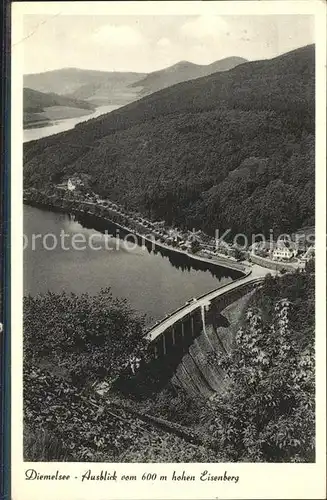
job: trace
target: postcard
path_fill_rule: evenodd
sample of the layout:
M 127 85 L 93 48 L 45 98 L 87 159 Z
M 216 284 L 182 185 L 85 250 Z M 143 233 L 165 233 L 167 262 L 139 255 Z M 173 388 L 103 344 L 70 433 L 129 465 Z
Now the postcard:
M 11 218 L 12 466 L 11 486 L 13 500 L 76 500 L 325 498 L 325 416 L 325 312 L 326 304 L 325 269 L 326 6 L 322 1 L 183 2 L 18 2 L 12 4 Z

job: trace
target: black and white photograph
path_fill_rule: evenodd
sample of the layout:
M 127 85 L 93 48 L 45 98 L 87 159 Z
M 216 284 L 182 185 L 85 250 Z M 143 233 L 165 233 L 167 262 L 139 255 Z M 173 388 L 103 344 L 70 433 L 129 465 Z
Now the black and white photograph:
M 41 479 L 37 463 L 55 463 L 60 475 L 60 463 L 84 463 L 82 482 L 115 480 L 115 464 L 177 464 L 170 479 L 180 484 L 196 480 L 181 464 L 202 464 L 200 483 L 238 485 L 239 473 L 218 464 L 316 464 L 316 458 L 316 221 L 316 33 L 314 14 L 248 12 L 171 14 L 117 13 L 101 15 L 90 7 L 87 14 L 67 13 L 59 8 L 57 13 L 23 15 L 21 87 L 23 242 L 22 367 L 23 459 L 27 464 L 24 482 Z M 160 480 L 145 466 L 143 481 Z M 100 479 L 92 464 L 103 464 Z

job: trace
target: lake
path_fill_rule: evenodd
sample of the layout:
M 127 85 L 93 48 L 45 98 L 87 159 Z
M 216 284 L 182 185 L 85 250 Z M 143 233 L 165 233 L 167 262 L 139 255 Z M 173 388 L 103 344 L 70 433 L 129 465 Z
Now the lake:
M 91 216 L 77 218 L 69 215 L 24 205 L 24 236 L 26 247 L 24 251 L 24 293 L 33 295 L 50 291 L 56 292 L 97 293 L 101 288 L 110 287 L 114 296 L 127 298 L 131 306 L 140 313 L 147 313 L 150 322 L 161 318 L 166 314 L 181 306 L 188 300 L 208 292 L 237 278 L 240 274 L 235 271 L 198 261 L 193 261 L 185 255 L 168 250 L 155 249 L 127 241 L 123 234 L 117 235 L 115 226 Z M 81 239 L 92 242 L 93 250 L 90 245 L 76 244 Z M 116 237 L 106 238 L 103 233 L 105 229 Z M 32 234 L 40 236 L 34 237 L 33 245 Z
M 95 118 L 103 114 L 108 113 L 122 106 L 120 105 L 107 105 L 98 107 L 94 112 L 89 114 L 77 117 L 58 120 L 53 121 L 51 125 L 49 125 L 42 127 L 33 127 L 23 130 L 23 139 L 24 143 L 27 142 L 45 137 L 65 131 L 74 128 L 76 124 Z

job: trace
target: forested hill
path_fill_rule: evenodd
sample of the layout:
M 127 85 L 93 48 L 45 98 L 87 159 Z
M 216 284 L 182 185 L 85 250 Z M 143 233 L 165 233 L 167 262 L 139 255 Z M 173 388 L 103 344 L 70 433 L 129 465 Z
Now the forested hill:
M 47 93 L 41 92 L 28 88 L 23 88 L 23 122 L 24 128 L 41 124 L 45 125 L 51 123 L 51 119 L 63 119 L 90 113 L 96 108 L 92 103 L 81 100 L 58 95 L 54 93 Z
M 74 107 L 82 109 L 94 110 L 94 106 L 90 103 L 85 101 L 58 95 L 54 93 L 45 93 L 36 91 L 28 88 L 23 88 L 23 108 L 24 112 L 35 113 L 41 112 L 48 107 L 59 106 Z
M 105 104 L 124 104 L 137 98 L 139 89 L 134 89 L 129 86 L 147 75 L 144 73 L 99 71 L 79 69 L 80 68 L 64 68 L 62 69 L 49 71 L 37 74 L 32 74 L 24 75 L 24 86 L 40 92 L 50 93 L 54 93 L 77 99 L 88 100 L 98 105 Z
M 246 61 L 246 59 L 239 57 L 228 57 L 207 65 L 199 65 L 186 61 L 182 61 L 167 68 L 153 72 L 145 76 L 142 80 L 138 81 L 131 85 L 133 87 L 142 87 L 141 93 L 144 95 L 157 91 L 175 84 L 204 76 L 206 76 L 216 72 L 229 70 Z
M 315 108 L 315 52 L 312 44 L 270 60 L 245 63 L 230 70 L 172 86 L 130 104 L 111 113 L 78 125 L 73 130 L 24 144 L 24 170 L 25 186 L 42 187 L 61 180 L 62 175 L 83 172 L 91 174 L 95 192 L 149 213 L 153 217 L 164 218 L 169 222 L 202 228 L 208 231 L 231 228 L 233 232 L 274 231 L 288 232 L 314 222 L 314 184 L 315 156 L 314 152 Z

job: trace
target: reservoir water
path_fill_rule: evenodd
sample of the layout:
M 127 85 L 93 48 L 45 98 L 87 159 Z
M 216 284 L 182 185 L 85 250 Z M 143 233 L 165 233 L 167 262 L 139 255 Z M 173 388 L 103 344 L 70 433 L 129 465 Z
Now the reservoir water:
M 56 292 L 97 293 L 101 288 L 110 287 L 114 296 L 127 298 L 132 308 L 141 313 L 147 313 L 150 322 L 161 318 L 166 314 L 183 305 L 187 300 L 201 295 L 235 279 L 240 275 L 235 271 L 192 260 L 188 256 L 167 250 L 160 250 L 127 241 L 123 234 L 117 235 L 115 226 L 92 217 L 77 217 L 24 205 L 24 238 L 25 242 L 24 257 L 24 293 L 33 295 L 50 291 Z M 103 233 L 105 229 L 116 237 L 106 238 Z M 61 233 L 66 235 L 62 244 Z M 77 244 L 77 240 L 87 242 Z M 32 234 L 41 236 L 34 236 L 34 245 Z
M 103 114 L 108 113 L 122 106 L 118 105 L 107 105 L 98 107 L 94 112 L 89 114 L 73 118 L 69 118 L 61 120 L 57 120 L 53 121 L 51 125 L 49 125 L 42 127 L 35 127 L 24 129 L 23 134 L 23 141 L 28 142 L 32 140 L 36 140 L 45 137 L 74 128 L 75 125 L 82 122 L 95 118 Z
M 149 322 L 160 319 L 168 313 L 183 305 L 187 300 L 201 295 L 231 281 L 240 275 L 235 271 L 192 260 L 185 255 L 167 250 L 157 249 L 139 244 L 132 244 L 125 240 L 124 235 L 116 235 L 116 228 L 113 224 L 100 222 L 96 217 L 84 217 L 77 219 L 69 215 L 24 205 L 24 231 L 26 247 L 24 251 L 24 293 L 33 295 L 50 291 L 55 292 L 96 293 L 102 288 L 110 287 L 114 296 L 127 298 L 132 308 L 142 314 L 146 313 Z M 31 128 L 24 130 L 24 142 L 41 138 L 73 128 L 76 124 L 112 111 L 121 106 L 115 105 L 97 107 L 96 112 L 84 116 L 56 121 L 51 126 Z M 78 238 L 88 242 L 91 238 L 93 249 L 90 244 L 82 245 L 71 244 Z M 109 238 L 106 244 L 104 230 L 118 237 Z M 66 236 L 62 245 L 60 236 L 63 231 Z

